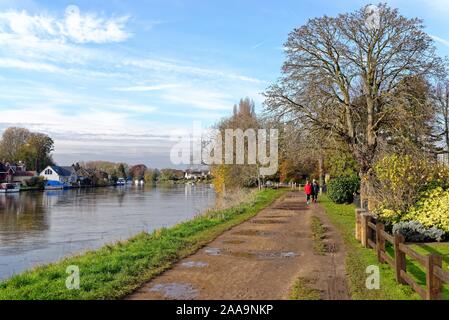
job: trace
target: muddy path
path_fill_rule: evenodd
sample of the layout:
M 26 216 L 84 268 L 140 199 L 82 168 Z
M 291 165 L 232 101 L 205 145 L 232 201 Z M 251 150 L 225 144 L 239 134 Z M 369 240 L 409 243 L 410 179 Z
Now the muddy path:
M 198 299 L 213 300 L 217 299 L 232 300 L 236 299 L 249 300 L 269 300 L 288 299 L 293 285 L 298 278 L 306 280 L 310 288 L 318 291 L 321 298 L 326 300 L 339 299 L 348 299 L 345 269 L 345 253 L 343 241 L 328 220 L 323 208 L 319 204 L 307 206 L 301 193 L 291 193 L 287 194 L 267 208 L 260 212 L 257 216 L 226 232 L 193 255 L 180 261 L 171 269 L 143 286 L 126 299 Z M 311 227 L 311 216 L 318 216 L 327 229 L 325 243 L 328 250 L 324 256 L 314 252 Z

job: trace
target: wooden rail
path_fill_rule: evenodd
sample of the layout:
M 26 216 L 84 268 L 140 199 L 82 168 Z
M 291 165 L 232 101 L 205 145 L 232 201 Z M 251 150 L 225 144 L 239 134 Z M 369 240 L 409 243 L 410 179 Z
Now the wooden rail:
M 405 242 L 404 236 L 400 234 L 391 235 L 385 232 L 385 227 L 382 223 L 377 223 L 375 217 L 369 214 L 364 209 L 356 209 L 356 239 L 360 241 L 364 247 L 374 249 L 377 253 L 379 263 L 388 263 L 395 271 L 397 283 L 408 285 L 424 299 L 429 300 L 437 300 L 441 299 L 442 289 L 442 284 L 445 283 L 449 284 L 449 272 L 442 269 L 442 255 L 430 254 L 426 256 L 422 255 L 415 251 L 409 246 Z M 407 256 L 418 263 L 425 269 L 426 275 L 426 284 L 425 288 L 417 283 L 407 272 L 406 261 Z M 394 257 L 392 257 L 386 252 L 385 247 L 386 242 L 390 243 L 394 249 Z

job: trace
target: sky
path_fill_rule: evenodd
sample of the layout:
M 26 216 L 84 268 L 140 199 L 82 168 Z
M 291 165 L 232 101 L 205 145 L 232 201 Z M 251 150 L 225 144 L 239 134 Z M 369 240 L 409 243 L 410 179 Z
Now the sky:
M 61 165 L 69 165 L 78 161 L 105 160 L 132 164 L 143 163 L 150 167 L 173 167 L 169 158 L 173 135 L 182 135 L 193 126 L 193 121 L 201 121 L 203 127 L 209 127 L 232 112 L 233 105 L 246 96 L 255 100 L 258 112 L 262 110 L 263 97 L 261 93 L 280 76 L 280 69 L 284 60 L 283 45 L 292 30 L 304 24 L 311 18 L 351 11 L 372 3 L 367 1 L 288 0 L 284 1 L 248 0 L 78 0 L 66 1 L 44 0 L 0 0 L 0 134 L 6 127 L 17 126 L 48 134 L 55 140 L 54 160 Z M 386 2 L 408 17 L 423 18 L 428 33 L 434 38 L 441 56 L 449 56 L 449 0 L 395 0 Z

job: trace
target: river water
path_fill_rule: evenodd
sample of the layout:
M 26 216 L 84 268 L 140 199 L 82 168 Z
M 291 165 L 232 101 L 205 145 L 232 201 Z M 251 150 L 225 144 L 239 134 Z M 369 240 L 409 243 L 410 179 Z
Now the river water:
M 150 231 L 163 227 L 168 227 L 189 219 L 213 206 L 215 202 L 215 191 L 208 185 L 178 185 L 163 187 L 138 187 L 132 186 L 89 189 L 77 189 L 60 191 L 26 192 L 18 194 L 0 195 L 0 281 L 37 265 L 56 261 L 66 256 L 92 249 L 96 249 L 107 243 L 128 238 L 142 231 Z

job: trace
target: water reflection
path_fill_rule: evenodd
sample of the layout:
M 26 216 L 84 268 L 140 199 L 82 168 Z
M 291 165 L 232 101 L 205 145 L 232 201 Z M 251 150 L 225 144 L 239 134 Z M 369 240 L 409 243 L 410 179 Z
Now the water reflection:
M 0 280 L 39 264 L 55 261 L 65 256 L 89 249 L 97 248 L 106 243 L 127 238 L 141 231 L 150 231 L 165 226 L 170 226 L 191 218 L 214 204 L 215 194 L 212 188 L 206 185 L 186 186 L 182 185 L 175 186 L 139 187 L 132 186 L 112 188 L 84 189 L 24 193 L 13 195 L 0 195 Z

